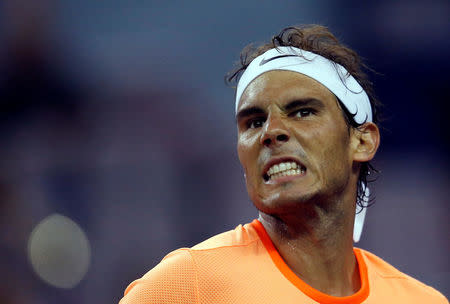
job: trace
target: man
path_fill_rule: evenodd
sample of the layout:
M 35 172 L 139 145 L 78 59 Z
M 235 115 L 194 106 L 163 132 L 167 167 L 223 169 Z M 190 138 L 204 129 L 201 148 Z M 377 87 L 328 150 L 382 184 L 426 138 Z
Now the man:
M 319 26 L 303 26 L 286 28 L 269 43 L 256 49 L 245 49 L 241 57 L 241 66 L 228 79 L 233 80 L 243 72 L 238 82 L 236 96 L 236 114 L 238 129 L 238 155 L 244 169 L 249 196 L 259 211 L 259 219 L 216 236 L 189 249 L 179 249 L 167 255 L 162 262 L 140 279 L 131 283 L 120 303 L 414 303 L 448 303 L 445 297 L 435 290 L 402 273 L 371 253 L 353 247 L 353 240 L 358 241 L 368 200 L 367 176 L 373 169 L 369 164 L 378 149 L 380 137 L 377 125 L 377 102 L 373 95 L 370 83 L 361 69 L 362 65 L 356 53 L 340 44 L 326 28 Z M 355 227 L 355 209 L 357 218 Z

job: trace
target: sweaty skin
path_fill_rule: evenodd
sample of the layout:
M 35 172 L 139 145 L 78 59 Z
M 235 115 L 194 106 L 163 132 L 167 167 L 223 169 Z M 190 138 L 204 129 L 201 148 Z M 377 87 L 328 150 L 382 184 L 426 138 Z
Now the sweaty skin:
M 238 136 L 238 155 L 245 172 L 247 189 L 251 199 L 259 211 L 259 219 L 266 229 L 274 244 L 289 267 L 303 280 L 311 286 L 332 296 L 349 296 L 360 289 L 360 281 L 357 264 L 353 251 L 352 236 L 359 164 L 373 158 L 379 144 L 379 131 L 374 123 L 365 123 L 358 131 L 348 127 L 337 99 L 329 90 L 318 82 L 304 75 L 289 71 L 271 71 L 261 75 L 251 82 L 242 95 L 237 112 Z M 268 171 L 274 164 L 295 162 L 301 170 L 288 176 L 269 177 Z

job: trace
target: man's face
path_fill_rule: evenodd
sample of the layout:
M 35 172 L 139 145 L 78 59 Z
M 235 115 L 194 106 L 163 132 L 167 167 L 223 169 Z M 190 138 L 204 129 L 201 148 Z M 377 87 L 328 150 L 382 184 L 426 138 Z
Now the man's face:
M 261 75 L 250 83 L 242 95 L 237 114 L 238 132 L 238 153 L 240 161 L 245 171 L 247 188 L 250 198 L 258 209 L 269 214 L 280 214 L 292 211 L 301 203 L 334 199 L 346 192 L 355 191 L 357 172 L 352 168 L 353 162 L 351 145 L 351 134 L 345 122 L 342 112 L 334 95 L 320 83 L 304 75 L 288 71 L 271 71 Z

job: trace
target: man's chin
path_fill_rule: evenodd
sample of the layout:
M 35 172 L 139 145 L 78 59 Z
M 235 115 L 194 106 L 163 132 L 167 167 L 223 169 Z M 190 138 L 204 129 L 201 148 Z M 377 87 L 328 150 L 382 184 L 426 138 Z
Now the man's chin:
M 299 196 L 300 195 L 291 196 L 284 194 L 276 194 L 266 197 L 259 197 L 254 199 L 252 198 L 253 203 L 258 210 L 264 213 L 276 215 L 277 214 L 295 213 L 309 205 L 313 204 L 315 195 L 306 193 Z

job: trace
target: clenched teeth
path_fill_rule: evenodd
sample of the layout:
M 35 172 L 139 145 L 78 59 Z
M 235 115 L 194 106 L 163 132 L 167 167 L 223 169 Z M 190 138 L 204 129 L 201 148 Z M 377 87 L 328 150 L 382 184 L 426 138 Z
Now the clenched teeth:
M 277 173 L 292 169 L 297 169 L 298 167 L 298 165 L 294 162 L 281 162 L 283 163 L 276 164 L 269 168 L 268 172 L 266 173 L 270 176 Z
M 267 172 L 267 176 L 270 180 L 271 179 L 277 178 L 285 176 L 296 175 L 304 174 L 306 168 L 303 167 L 294 162 L 282 162 L 283 163 L 281 163 L 271 166 Z
M 292 170 L 288 170 L 281 172 L 273 174 L 270 177 L 270 179 L 274 179 L 285 176 L 298 175 L 305 173 L 303 169 L 290 169 Z

